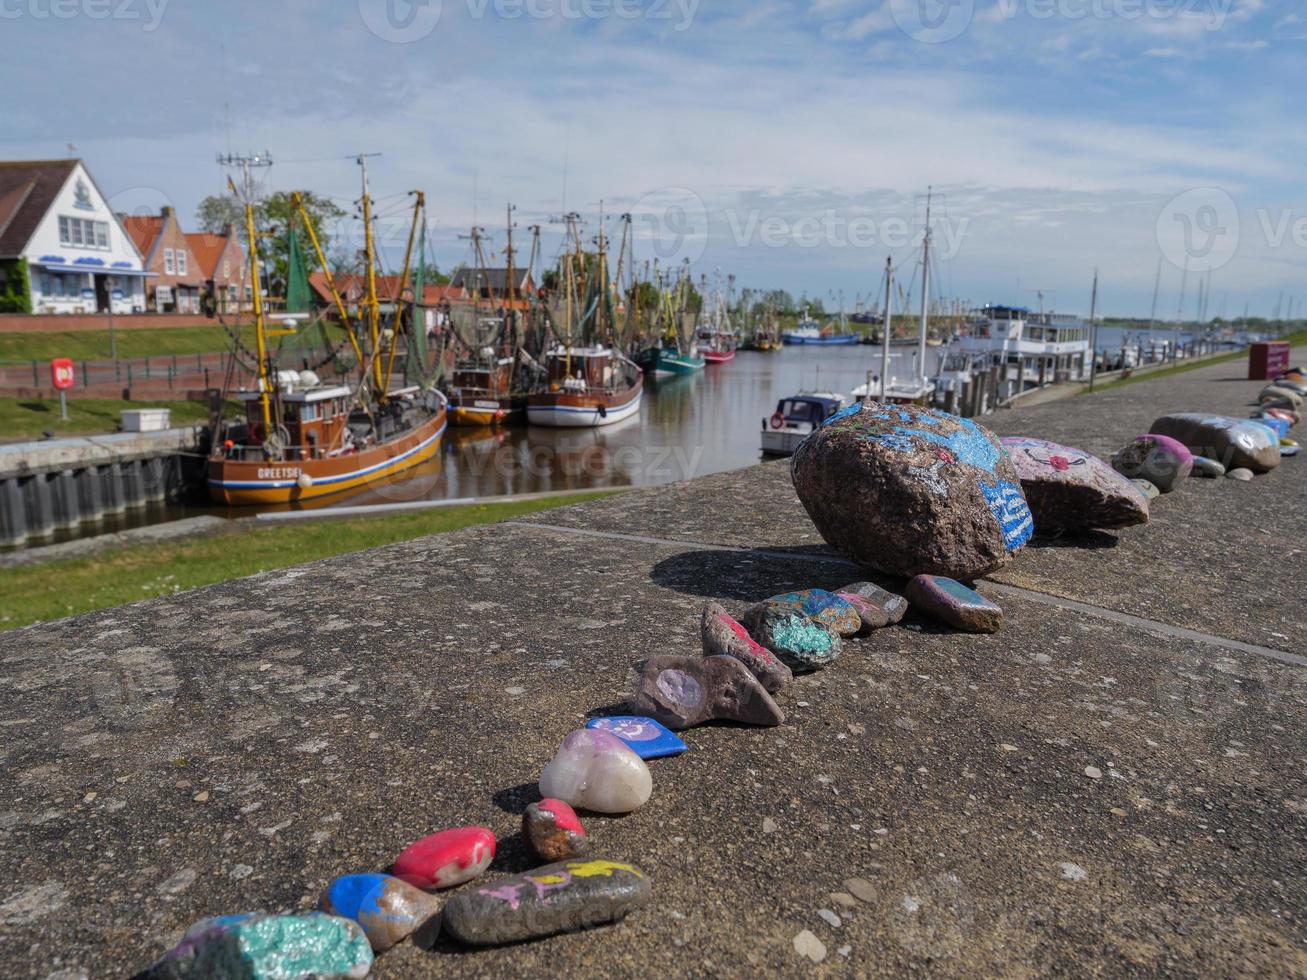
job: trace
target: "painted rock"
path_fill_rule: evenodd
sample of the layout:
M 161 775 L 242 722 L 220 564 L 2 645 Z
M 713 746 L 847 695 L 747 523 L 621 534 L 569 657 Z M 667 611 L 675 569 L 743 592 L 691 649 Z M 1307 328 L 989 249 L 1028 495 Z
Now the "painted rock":
M 1299 424 L 1301 417 L 1299 413 L 1292 410 L 1274 407 L 1266 407 L 1259 410 L 1259 414 L 1282 419 L 1287 422 L 1292 426 Z
M 1215 459 L 1228 468 L 1247 468 L 1257 472 L 1268 471 L 1278 465 L 1280 460 L 1279 447 L 1266 428 L 1253 421 L 1200 413 L 1178 413 L 1159 417 L 1152 425 L 1150 431 L 1171 437 L 1184 444 L 1191 452 Z
M 335 880 L 319 897 L 318 907 L 321 911 L 358 922 L 375 952 L 383 952 L 405 939 L 426 922 L 439 914 L 440 900 L 396 877 L 373 873 L 345 875 Z
M 1164 435 L 1150 434 L 1139 436 L 1112 457 L 1112 468 L 1130 478 L 1147 479 L 1162 493 L 1173 492 L 1192 470 L 1192 454 L 1184 445 L 1176 440 Z
M 1287 436 L 1291 427 L 1289 422 L 1281 418 L 1263 413 L 1261 414 L 1252 416 L 1251 420 L 1270 428 L 1275 435 L 1276 440 L 1282 439 Z
M 793 681 L 792 671 L 773 654 L 754 640 L 743 626 L 728 614 L 724 607 L 715 602 L 709 602 L 704 608 L 701 621 L 701 634 L 705 656 L 725 655 L 733 657 L 745 665 L 768 692 L 776 692 Z
M 858 594 L 836 592 L 837 596 L 851 605 L 858 614 L 860 627 L 856 634 L 864 636 L 876 629 L 884 627 L 888 624 L 888 618 L 884 610 L 871 601 Z
M 1149 515 L 1148 506 L 1127 478 L 1097 457 L 1078 449 L 1043 440 L 1025 437 L 1004 437 L 1000 441 L 1013 462 L 1033 516 L 1036 532 L 1058 532 L 1100 528 L 1115 529 L 1146 523 Z
M 588 719 L 586 728 L 607 731 L 621 739 L 641 759 L 659 758 L 684 753 L 688 747 L 676 734 L 652 718 L 641 716 L 608 716 Z
M 1251 481 L 1254 477 L 1253 471 L 1247 468 L 1239 467 L 1228 470 L 1226 474 L 1227 478 L 1245 482 Z
M 1159 489 L 1148 480 L 1141 478 L 1136 478 L 1130 481 L 1136 488 L 1146 501 L 1154 499 L 1160 495 Z
M 855 635 L 861 628 L 861 622 L 854 607 L 834 593 L 821 589 L 810 589 L 794 592 L 779 594 L 766 599 L 747 610 L 741 620 L 747 626 L 758 621 L 763 610 L 768 605 L 784 608 L 804 615 L 845 637 Z
M 1294 378 L 1287 375 L 1275 380 L 1272 384 L 1276 387 L 1286 388 L 1307 399 L 1307 384 L 1304 384 L 1300 377 Z
M 912 579 L 907 586 L 907 594 L 913 605 L 923 612 L 960 630 L 989 633 L 997 632 L 1002 624 L 1003 614 L 1001 608 L 977 592 L 955 580 L 941 576 L 919 575 Z
M 632 910 L 646 904 L 652 896 L 651 880 L 634 865 L 604 859 L 565 861 L 540 867 L 531 871 L 460 892 L 446 905 L 443 915 L 443 929 L 461 943 L 478 946 L 502 944 L 584 929 L 620 920 Z
M 639 674 L 633 705 L 633 711 L 649 715 L 672 729 L 684 729 L 713 720 L 723 720 L 769 726 L 784 723 L 784 714 L 759 681 L 740 660 L 727 656 L 694 657 L 677 655 L 652 657 L 638 666 Z
M 1219 477 L 1225 475 L 1225 467 L 1215 460 L 1202 456 L 1193 456 L 1194 464 L 1191 475 L 1205 477 Z
M 1263 388 L 1258 397 L 1260 401 L 1287 401 L 1292 408 L 1296 410 L 1301 409 L 1303 402 L 1303 395 L 1288 385 L 1272 384 Z
M 614 734 L 598 729 L 580 729 L 568 733 L 554 757 L 541 773 L 539 787 L 542 797 L 559 799 L 574 807 L 604 813 L 625 813 L 637 809 L 648 800 L 652 792 L 652 777 L 644 761 Z
M 179 943 L 146 971 L 144 976 L 157 980 L 308 980 L 312 978 L 364 978 L 370 973 L 374 956 L 368 940 L 358 923 L 342 917 L 313 913 L 301 915 L 268 915 L 260 912 L 213 917 L 194 924 Z
M 871 582 L 855 582 L 836 590 L 837 594 L 847 599 L 851 595 L 856 595 L 880 611 L 880 615 L 872 614 L 874 628 L 899 623 L 907 611 L 909 605 L 906 599 Z M 867 617 L 860 607 L 859 612 L 863 616 L 865 625 Z
M 756 624 L 750 624 L 751 631 L 761 645 L 767 648 L 795 672 L 809 672 L 823 667 L 837 659 L 842 654 L 842 641 L 839 635 L 829 628 L 801 614 L 785 608 L 768 606 L 762 610 Z
M 1300 445 L 1295 440 L 1289 439 L 1281 439 L 1280 444 L 1280 452 L 1282 457 L 1287 457 L 1299 455 L 1300 450 Z
M 489 828 L 472 826 L 446 830 L 431 834 L 409 845 L 394 862 L 392 869 L 394 875 L 417 887 L 427 889 L 443 889 L 469 881 L 484 872 L 494 858 L 497 838 Z
M 528 805 L 523 815 L 523 834 L 534 852 L 544 861 L 553 862 L 582 857 L 589 851 L 589 840 L 574 810 L 565 802 L 555 799 L 545 799 Z
M 853 562 L 906 578 L 925 571 L 969 579 L 1003 567 L 1031 536 L 1034 524 L 1014 467 L 994 435 L 973 421 L 930 409 L 877 403 L 857 403 L 834 414 L 802 443 L 791 460 L 791 476 L 800 500 L 823 538 Z

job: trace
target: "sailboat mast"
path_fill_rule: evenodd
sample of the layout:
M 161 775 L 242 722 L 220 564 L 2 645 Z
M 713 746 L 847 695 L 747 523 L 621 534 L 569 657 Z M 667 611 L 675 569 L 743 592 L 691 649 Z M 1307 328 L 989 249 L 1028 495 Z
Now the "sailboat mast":
M 893 277 L 892 256 L 887 256 L 886 265 L 886 288 L 882 338 L 880 393 L 880 399 L 882 403 L 887 401 L 889 367 L 889 351 L 892 328 L 892 293 Z
M 924 386 L 926 379 L 925 364 L 928 321 L 929 271 L 931 233 L 930 217 L 931 207 L 931 189 L 929 186 L 926 205 L 925 230 L 923 241 L 923 268 L 918 357 L 919 382 Z
M 1098 268 L 1094 272 L 1093 284 L 1091 294 L 1090 327 L 1090 342 L 1091 366 L 1089 384 L 1089 391 L 1093 391 L 1097 365 L 1097 340 L 1096 309 L 1098 286 Z
M 245 213 L 247 240 L 250 244 L 253 313 L 255 321 L 261 408 L 264 429 L 262 438 L 266 441 L 271 433 L 272 416 L 269 393 L 269 380 L 266 335 L 260 283 L 258 252 L 253 207 L 249 192 L 251 184 L 247 163 L 245 173 L 246 190 Z
M 385 395 L 381 388 L 383 381 L 379 345 L 380 341 L 379 302 L 376 288 L 375 265 L 375 245 L 373 234 L 370 196 L 366 163 L 366 157 L 371 154 L 360 154 L 357 159 L 362 171 L 362 205 L 365 230 L 365 257 L 367 265 L 367 293 L 366 302 L 369 312 L 369 330 L 371 342 L 372 368 L 375 389 L 380 397 Z

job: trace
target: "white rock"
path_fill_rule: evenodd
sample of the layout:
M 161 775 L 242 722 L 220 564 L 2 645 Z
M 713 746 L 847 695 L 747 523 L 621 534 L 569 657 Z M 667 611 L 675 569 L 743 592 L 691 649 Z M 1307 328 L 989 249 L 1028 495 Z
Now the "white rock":
M 1074 881 L 1078 882 L 1086 879 L 1087 873 L 1085 869 L 1077 864 L 1070 862 L 1061 862 L 1058 866 L 1062 877 L 1070 881 Z
M 816 913 L 833 928 L 839 928 L 842 924 L 842 920 L 833 910 L 822 908 Z
M 539 788 L 542 796 L 561 800 L 575 807 L 603 813 L 625 813 L 637 809 L 648 800 L 652 792 L 652 777 L 646 764 L 617 736 L 599 729 L 578 729 L 566 736 L 559 750 L 541 774 Z
M 820 963 L 827 955 L 826 947 L 818 937 L 810 931 L 805 929 L 796 934 L 793 940 L 793 945 L 796 953 L 809 959 L 814 963 Z

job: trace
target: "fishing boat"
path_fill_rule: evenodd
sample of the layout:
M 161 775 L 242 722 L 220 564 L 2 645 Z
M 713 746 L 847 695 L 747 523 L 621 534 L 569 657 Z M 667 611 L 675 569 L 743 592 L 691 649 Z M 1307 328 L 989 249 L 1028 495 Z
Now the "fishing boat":
M 774 413 L 770 417 L 762 419 L 761 450 L 764 455 L 775 456 L 791 456 L 798 447 L 823 421 L 843 408 L 846 402 L 842 395 L 829 392 L 802 392 L 796 395 L 780 400 Z
M 356 375 L 325 383 L 313 370 L 278 370 L 268 344 L 268 319 L 262 294 L 258 249 L 250 249 L 250 277 L 256 345 L 257 381 L 256 387 L 224 393 L 244 406 L 244 418 L 227 422 L 214 418 L 214 448 L 208 460 L 208 486 L 212 498 L 227 505 L 292 504 L 354 489 L 385 479 L 432 458 L 439 450 L 447 419 L 447 401 L 420 369 L 419 383 L 392 386 L 399 338 L 406 338 L 405 372 L 414 350 L 424 351 L 425 333 L 414 302 L 404 303 L 402 295 L 393 298 L 391 320 L 383 327 L 376 284 L 374 245 L 365 159 L 358 158 L 363 171 L 363 207 L 368 289 L 354 318 L 336 286 L 300 194 L 292 194 L 292 208 L 311 241 L 354 355 Z M 288 296 L 308 292 L 306 271 L 293 224 L 288 235 L 290 250 Z M 244 202 L 247 241 L 258 241 L 253 204 L 253 183 L 246 163 Z M 414 236 L 411 232 L 400 283 L 408 283 Z M 413 232 L 424 212 L 424 195 L 416 191 Z M 423 295 L 418 287 L 409 299 Z
M 823 327 L 810 317 L 806 308 L 795 328 L 782 333 L 782 342 L 786 345 L 852 345 L 859 343 L 859 336 L 854 333 L 835 331 L 833 323 Z
M 484 347 L 473 356 L 459 358 L 454 367 L 449 398 L 451 424 L 476 427 L 504 425 L 522 421 L 525 415 L 526 395 L 513 394 L 515 357 L 497 355 L 493 347 Z
M 724 297 L 721 286 L 721 274 L 719 269 L 715 274 L 711 305 L 707 316 L 696 332 L 696 340 L 707 364 L 721 364 L 733 360 L 736 354 L 737 338 L 731 322 L 729 313 L 730 293 L 733 289 L 734 275 L 728 277 L 728 293 Z
M 674 286 L 659 282 L 659 297 L 654 319 L 654 342 L 636 351 L 631 358 L 648 374 L 663 378 L 696 374 L 703 369 L 706 362 L 699 350 L 695 337 L 696 316 L 688 307 L 688 280 L 684 274 L 678 274 Z
M 734 359 L 736 352 L 736 339 L 732 333 L 707 327 L 700 329 L 697 334 L 697 339 L 704 361 L 709 364 L 719 364 L 728 362 Z

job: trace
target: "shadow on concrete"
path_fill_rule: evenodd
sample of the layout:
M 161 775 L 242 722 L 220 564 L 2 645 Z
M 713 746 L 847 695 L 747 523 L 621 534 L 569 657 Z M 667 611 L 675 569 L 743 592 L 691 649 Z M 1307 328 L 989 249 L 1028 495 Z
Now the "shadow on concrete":
M 791 548 L 796 560 L 790 560 L 774 552 L 750 551 L 697 551 L 683 552 L 658 562 L 651 570 L 651 578 L 655 585 L 685 594 L 720 600 L 757 601 L 776 594 L 802 588 L 835 589 L 859 580 L 883 581 L 842 562 L 825 546 Z M 901 591 L 900 582 L 887 587 Z M 830 561 L 807 560 L 827 557 Z
M 1089 550 L 1111 549 L 1118 546 L 1120 540 L 1114 535 L 1096 529 L 1058 534 L 1036 535 L 1027 546 L 1033 549 L 1052 548 L 1071 548 Z
M 492 800 L 497 807 L 509 814 L 518 815 L 522 814 L 530 803 L 538 801 L 542 798 L 536 782 L 520 783 L 514 787 L 498 790 L 492 796 Z

